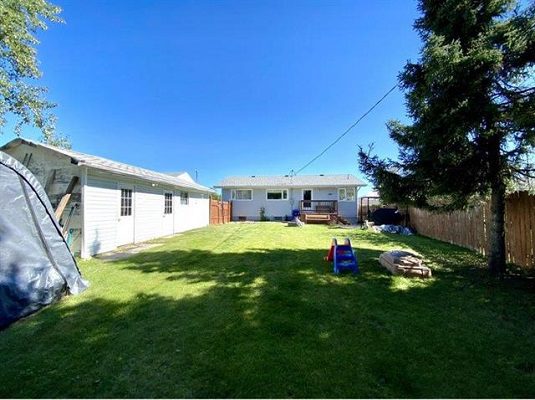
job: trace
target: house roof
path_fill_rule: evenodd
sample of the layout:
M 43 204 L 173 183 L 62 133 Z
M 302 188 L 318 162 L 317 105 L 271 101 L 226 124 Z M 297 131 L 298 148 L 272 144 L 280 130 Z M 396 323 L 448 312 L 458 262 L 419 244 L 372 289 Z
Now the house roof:
M 229 177 L 222 180 L 219 184 L 214 187 L 219 188 L 234 188 L 273 187 L 277 188 L 284 187 L 316 187 L 351 186 L 366 186 L 366 184 L 353 175 L 349 174 L 342 174 L 328 175 L 320 174 L 322 175 L 272 176 L 255 176 Z
M 181 172 L 167 172 L 164 174 L 168 175 L 185 180 L 189 182 L 195 183 L 195 181 L 188 172 L 184 171 L 179 171 Z
M 45 148 L 71 158 L 72 162 L 77 165 L 84 166 L 100 170 L 133 177 L 149 181 L 167 184 L 183 188 L 196 190 L 202 192 L 214 193 L 214 190 L 194 182 L 166 174 L 142 168 L 96 156 L 83 153 L 67 149 L 64 149 L 22 138 L 17 138 L 2 146 L 1 149 L 7 149 L 15 147 L 21 144 L 26 144 L 32 146 Z
M 177 177 L 178 176 L 185 174 L 188 174 L 189 175 L 187 171 L 177 171 L 175 172 L 165 172 L 165 174 Z

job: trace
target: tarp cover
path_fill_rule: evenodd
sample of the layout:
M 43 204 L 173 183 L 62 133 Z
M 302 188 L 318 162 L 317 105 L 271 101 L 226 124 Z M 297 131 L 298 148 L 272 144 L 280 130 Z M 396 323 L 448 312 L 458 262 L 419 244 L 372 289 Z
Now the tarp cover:
M 15 159 L 0 151 L 0 329 L 58 299 L 65 293 L 76 294 L 82 292 L 89 285 L 82 278 L 75 261 L 64 239 L 45 191 L 31 172 Z
M 375 225 L 382 225 L 386 224 L 391 225 L 398 225 L 402 222 L 403 217 L 397 208 L 379 208 L 372 213 L 371 218 Z

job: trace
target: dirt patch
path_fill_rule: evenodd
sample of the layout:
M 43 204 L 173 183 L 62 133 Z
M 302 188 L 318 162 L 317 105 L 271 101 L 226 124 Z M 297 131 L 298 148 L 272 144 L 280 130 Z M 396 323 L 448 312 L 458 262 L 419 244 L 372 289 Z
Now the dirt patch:
M 132 256 L 142 251 L 152 248 L 160 246 L 164 243 L 160 242 L 146 242 L 148 243 L 131 244 L 119 247 L 115 250 L 97 255 L 95 258 L 105 261 L 114 261 L 124 259 Z

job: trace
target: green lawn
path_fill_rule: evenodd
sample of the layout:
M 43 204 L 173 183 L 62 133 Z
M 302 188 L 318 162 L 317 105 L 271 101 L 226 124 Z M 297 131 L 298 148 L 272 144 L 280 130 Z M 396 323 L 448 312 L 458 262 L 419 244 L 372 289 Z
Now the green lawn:
M 83 295 L 67 298 L 0 333 L 0 397 L 535 397 L 535 305 L 533 288 L 529 282 L 512 280 L 496 282 L 485 279 L 484 259 L 466 250 L 421 237 L 405 237 L 316 226 L 293 228 L 275 223 L 217 225 L 165 240 L 163 244 L 127 260 L 112 262 L 93 260 L 80 263 L 81 270 L 92 286 Z M 380 252 L 391 248 L 406 248 L 421 252 L 433 269 L 434 279 L 424 281 L 389 276 L 377 262 Z M 356 248 L 362 273 L 358 276 L 333 276 L 330 263 L 323 261 L 332 237 L 350 236 Z

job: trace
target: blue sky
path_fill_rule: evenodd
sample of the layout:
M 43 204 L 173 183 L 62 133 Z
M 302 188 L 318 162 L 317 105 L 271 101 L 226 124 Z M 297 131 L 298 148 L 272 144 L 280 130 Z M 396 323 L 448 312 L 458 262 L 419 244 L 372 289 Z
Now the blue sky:
M 57 103 L 58 130 L 71 138 L 73 149 L 160 171 L 198 170 L 200 183 L 215 185 L 223 176 L 282 174 L 298 169 L 316 155 L 350 125 L 395 83 L 397 75 L 407 60 L 417 58 L 421 42 L 411 26 L 417 15 L 416 1 L 403 0 L 351 1 L 149 1 L 55 0 L 61 6 L 66 24 L 52 26 L 42 34 L 38 54 L 44 75 L 41 83 L 49 88 L 49 99 Z M 336 146 L 302 173 L 352 173 L 363 178 L 357 167 L 357 146 L 374 142 L 377 154 L 394 157 L 398 154 L 384 127 L 388 119 L 406 117 L 403 96 L 397 90 Z M 38 138 L 36 130 L 26 129 L 23 136 Z M 0 139 L 3 143 L 14 136 L 6 132 Z

